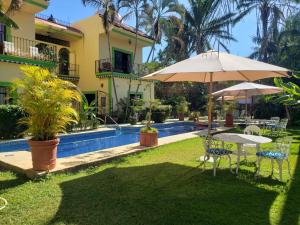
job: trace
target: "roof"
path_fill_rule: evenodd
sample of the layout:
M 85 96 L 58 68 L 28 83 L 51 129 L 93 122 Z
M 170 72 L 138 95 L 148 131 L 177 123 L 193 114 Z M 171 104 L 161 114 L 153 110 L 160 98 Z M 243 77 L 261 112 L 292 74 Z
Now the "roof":
M 50 25 L 54 27 L 60 28 L 62 29 L 71 31 L 77 33 L 81 35 L 83 35 L 83 34 L 80 30 L 76 28 L 71 26 L 69 23 L 63 22 L 57 19 L 52 17 L 51 19 L 44 16 L 38 14 L 38 15 L 35 16 L 35 18 L 45 24 Z
M 114 26 L 122 29 L 132 33 L 135 34 L 136 29 L 133 27 L 116 20 L 116 21 L 113 22 L 113 24 Z M 140 30 L 137 31 L 138 35 L 151 40 L 154 41 L 154 38 L 148 35 L 144 32 Z M 102 17 L 104 16 L 100 13 L 98 13 L 100 17 Z

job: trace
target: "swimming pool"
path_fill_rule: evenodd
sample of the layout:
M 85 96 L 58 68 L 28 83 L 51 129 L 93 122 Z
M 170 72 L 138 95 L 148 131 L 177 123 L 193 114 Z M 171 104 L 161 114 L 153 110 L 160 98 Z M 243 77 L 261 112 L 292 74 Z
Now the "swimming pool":
M 62 158 L 76 155 L 105 149 L 129 144 L 139 142 L 139 134 L 140 128 L 135 127 L 123 127 L 119 130 L 100 131 L 65 135 L 60 136 L 60 143 L 58 147 L 58 158 Z M 186 122 L 179 122 L 181 123 L 159 124 L 153 125 L 158 129 L 159 133 L 159 138 L 168 136 L 190 132 L 196 130 L 194 123 Z M 29 147 L 25 138 L 20 140 L 3 142 L 0 142 L 0 152 L 7 152 L 14 151 L 25 150 L 29 151 Z

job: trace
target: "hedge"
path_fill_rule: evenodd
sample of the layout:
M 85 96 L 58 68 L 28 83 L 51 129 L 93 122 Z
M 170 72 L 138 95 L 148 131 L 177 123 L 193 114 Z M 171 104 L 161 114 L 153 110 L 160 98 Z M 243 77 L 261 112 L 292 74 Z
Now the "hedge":
M 20 125 L 18 121 L 22 118 L 24 118 L 25 114 L 21 107 L 20 107 L 16 105 L 0 105 L 0 139 L 10 139 L 15 138 L 22 137 L 22 133 L 26 128 L 24 125 Z

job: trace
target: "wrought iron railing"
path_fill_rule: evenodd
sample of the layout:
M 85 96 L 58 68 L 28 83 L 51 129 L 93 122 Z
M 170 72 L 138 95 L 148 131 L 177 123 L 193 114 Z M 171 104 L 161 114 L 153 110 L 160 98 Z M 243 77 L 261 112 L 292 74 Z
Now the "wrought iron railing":
M 59 77 L 66 80 L 79 80 L 79 65 L 75 64 L 65 63 L 58 63 L 56 70 L 56 75 L 57 73 Z
M 138 76 L 142 76 L 146 74 L 145 66 L 142 64 L 129 64 L 126 66 L 114 65 L 112 64 L 110 59 L 101 59 L 95 61 L 95 72 L 98 73 L 107 72 L 111 72 L 111 70 L 114 72 L 126 74 L 133 74 Z
M 36 18 L 51 22 L 61 25 L 69 27 L 71 26 L 71 23 L 60 19 L 56 18 L 51 15 L 47 15 L 39 13 L 35 15 Z
M 25 39 L 20 37 L 12 36 L 10 40 L 8 41 L 2 41 L 0 44 L 0 54 L 10 55 L 15 56 L 32 59 L 46 61 L 57 61 L 57 47 L 54 45 L 47 43 L 34 40 Z

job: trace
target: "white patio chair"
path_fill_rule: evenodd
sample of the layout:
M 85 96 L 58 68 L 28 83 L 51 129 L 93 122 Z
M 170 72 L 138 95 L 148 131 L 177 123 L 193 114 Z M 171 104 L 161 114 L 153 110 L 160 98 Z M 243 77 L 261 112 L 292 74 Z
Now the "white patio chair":
M 10 54 L 14 54 L 15 52 L 15 47 L 13 42 L 4 41 L 4 52 Z
M 39 58 L 40 57 L 39 50 L 37 47 L 30 46 L 29 48 L 30 52 L 30 57 L 35 58 Z
M 274 160 L 276 160 L 278 164 L 279 168 L 279 173 L 280 181 L 282 181 L 282 169 L 283 161 L 286 160 L 288 165 L 288 172 L 289 176 L 291 176 L 290 169 L 290 163 L 288 158 L 292 141 L 292 137 L 283 137 L 285 138 L 281 138 L 277 139 L 275 143 L 273 143 L 273 147 L 271 150 L 267 150 L 261 151 L 256 153 L 257 157 L 258 168 L 257 170 L 257 174 L 258 176 L 260 172 L 261 162 L 263 158 L 266 158 L 271 160 L 271 176 L 273 175 L 274 165 Z
M 222 142 L 211 137 L 207 137 L 203 143 L 205 151 L 203 166 L 205 170 L 206 163 L 209 159 L 211 156 L 213 159 L 213 175 L 216 176 L 217 160 L 224 156 L 227 156 L 229 160 L 229 167 L 231 172 L 232 172 L 231 165 L 231 158 L 230 154 L 232 154 L 232 151 L 228 150 L 233 146 L 230 144 L 225 144 Z
M 282 132 L 286 132 L 287 124 L 288 124 L 288 120 L 286 117 L 285 119 L 281 119 L 281 121 L 277 124 L 275 128 L 277 132 L 279 132 L 280 135 Z
M 261 130 L 258 126 L 254 125 L 251 125 L 247 126 L 244 130 L 244 134 L 251 135 L 256 135 L 260 136 L 262 135 L 262 131 Z M 254 147 L 256 150 L 256 144 L 243 144 L 243 148 L 242 152 L 244 155 L 244 159 L 247 160 L 247 152 L 249 149 L 253 149 Z
M 271 131 L 275 131 L 277 126 L 278 126 L 278 125 L 280 121 L 280 117 L 271 117 L 270 119 L 271 121 L 266 124 L 266 129 Z

